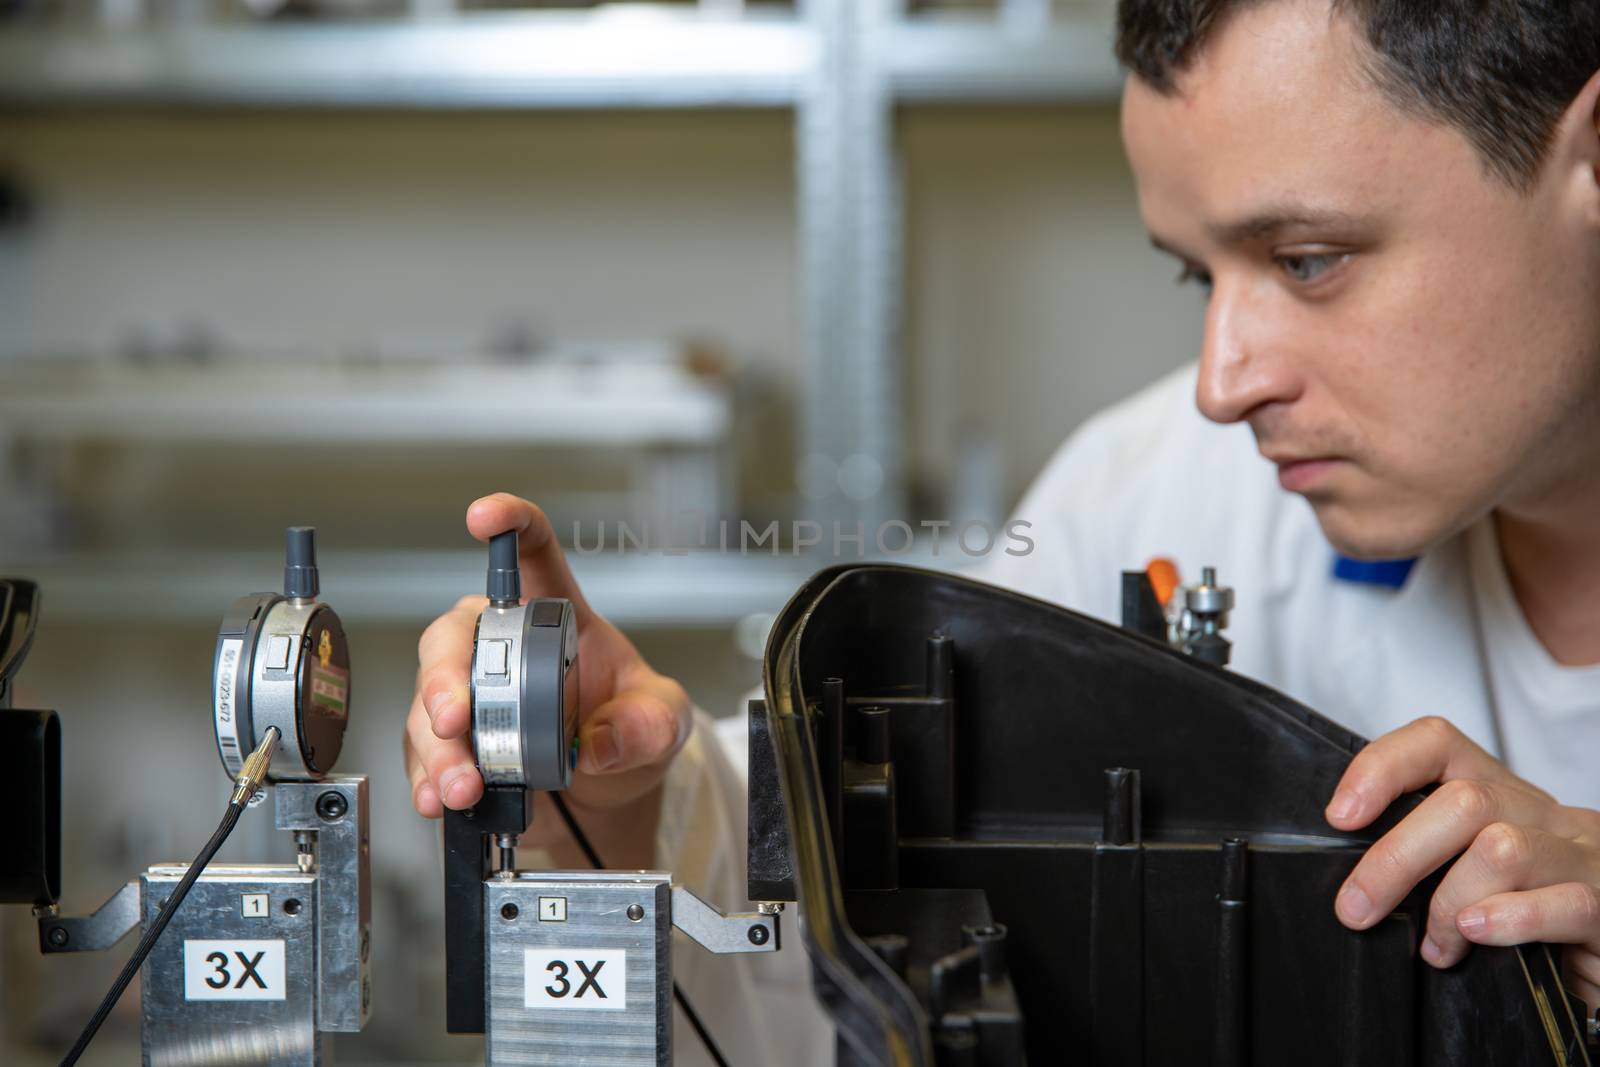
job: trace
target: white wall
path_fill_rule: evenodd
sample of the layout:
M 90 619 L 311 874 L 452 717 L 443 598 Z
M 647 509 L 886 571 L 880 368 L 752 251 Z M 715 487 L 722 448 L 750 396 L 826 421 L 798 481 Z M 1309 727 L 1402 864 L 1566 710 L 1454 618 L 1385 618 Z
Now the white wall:
M 236 346 L 260 351 L 378 349 L 446 355 L 480 345 L 496 330 L 519 321 L 555 339 L 708 335 L 788 384 L 796 380 L 799 329 L 790 123 L 787 114 L 274 114 L 199 112 L 164 116 L 96 115 L 0 119 L 0 163 L 20 174 L 38 196 L 38 222 L 22 233 L 0 233 L 0 356 L 114 346 L 136 329 L 167 342 L 197 322 Z M 1014 497 L 1059 440 L 1086 415 L 1188 357 L 1198 330 L 1200 302 L 1169 285 L 1173 269 L 1147 246 L 1110 106 L 1088 109 L 944 110 L 906 114 L 899 131 L 907 178 L 907 402 L 914 470 L 924 483 L 941 489 L 955 429 L 976 426 L 994 433 L 1008 456 L 1007 496 Z
M 791 356 L 795 309 L 790 140 L 787 119 L 774 115 L 279 114 L 201 112 L 157 117 L 109 115 L 0 120 L 0 154 L 38 191 L 40 219 L 31 233 L 0 239 L 0 353 L 112 344 L 131 326 L 166 332 L 198 319 L 246 348 L 368 347 L 447 354 L 480 343 L 497 325 L 521 320 L 550 336 L 611 339 L 714 331 L 741 350 L 782 363 Z
M 976 427 L 994 435 L 1007 456 L 1009 499 L 1014 499 L 1067 433 L 1085 418 L 1196 354 L 1203 305 L 1196 296 L 1172 285 L 1178 269 L 1150 247 L 1120 143 L 1115 109 L 1107 109 L 953 110 L 911 114 L 900 126 L 912 223 L 908 235 L 910 389 L 914 459 L 924 479 L 936 482 L 949 463 L 955 431 Z

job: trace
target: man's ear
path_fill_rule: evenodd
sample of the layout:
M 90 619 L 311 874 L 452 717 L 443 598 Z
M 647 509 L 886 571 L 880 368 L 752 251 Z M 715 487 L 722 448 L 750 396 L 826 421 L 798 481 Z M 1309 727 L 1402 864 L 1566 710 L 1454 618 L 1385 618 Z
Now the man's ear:
M 1555 130 L 1546 164 L 1546 177 L 1561 182 L 1563 197 L 1585 227 L 1600 231 L 1600 71 L 1597 71 L 1573 100 Z
M 1587 97 L 1588 114 L 1590 118 L 1589 129 L 1596 152 L 1594 171 L 1597 183 L 1600 183 L 1600 71 L 1597 71 L 1583 91 Z
M 1600 71 L 1596 71 L 1577 98 L 1573 110 L 1577 123 L 1578 142 L 1576 146 L 1584 165 L 1589 182 L 1585 191 L 1590 201 L 1588 215 L 1600 225 Z

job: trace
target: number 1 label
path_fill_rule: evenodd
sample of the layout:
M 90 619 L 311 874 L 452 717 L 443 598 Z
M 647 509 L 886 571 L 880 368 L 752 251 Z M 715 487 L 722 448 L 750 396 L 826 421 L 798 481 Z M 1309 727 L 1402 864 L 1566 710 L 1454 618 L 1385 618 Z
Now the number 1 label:
M 190 1001 L 205 1000 L 235 1000 L 252 1001 L 285 999 L 285 941 L 280 940 L 241 940 L 221 941 L 185 940 L 183 944 L 185 999 Z

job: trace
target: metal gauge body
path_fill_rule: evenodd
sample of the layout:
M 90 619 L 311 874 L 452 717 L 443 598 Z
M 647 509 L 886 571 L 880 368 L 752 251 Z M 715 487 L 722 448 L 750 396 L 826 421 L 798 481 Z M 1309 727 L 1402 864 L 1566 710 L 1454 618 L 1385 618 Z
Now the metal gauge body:
M 479 618 L 475 635 L 471 682 L 472 728 L 476 758 L 486 784 L 537 790 L 565 789 L 571 782 L 578 709 L 578 630 L 572 602 L 558 598 L 537 598 L 521 605 L 515 530 L 490 539 L 489 604 Z
M 308 527 L 289 530 L 284 594 L 258 593 L 239 598 L 228 609 L 218 635 L 213 672 L 214 722 L 219 755 L 230 775 L 235 775 L 270 726 L 279 728 L 281 741 L 270 767 L 269 781 L 317 780 L 330 772 L 341 750 L 349 712 L 351 661 L 342 622 L 330 606 L 316 602 L 318 587 L 313 531 Z

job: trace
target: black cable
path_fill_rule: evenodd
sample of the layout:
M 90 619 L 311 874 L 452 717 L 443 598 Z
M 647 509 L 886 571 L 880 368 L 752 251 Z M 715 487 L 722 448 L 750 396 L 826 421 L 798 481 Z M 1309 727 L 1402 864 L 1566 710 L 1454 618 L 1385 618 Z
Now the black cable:
M 718 1067 L 730 1067 L 705 1026 L 693 1008 L 678 982 L 674 978 L 673 987 L 674 997 Z
M 606 866 L 573 816 L 560 792 L 551 792 L 550 796 L 573 838 L 593 868 L 602 870 Z
M 185 873 L 143 936 L 130 958 L 71 1049 L 61 1062 L 60 1067 L 72 1067 L 79 1059 L 153 948 L 155 943 L 196 880 L 232 831 L 245 807 L 245 803 L 230 803 L 218 828 Z
M 718 1067 L 729 1067 L 728 1063 L 706 1027 L 692 1006 L 686 994 L 675 978 L 673 984 L 674 998 Z M 550 796 L 574 840 L 594 869 L 604 869 L 605 865 L 570 811 L 560 793 L 552 792 Z

